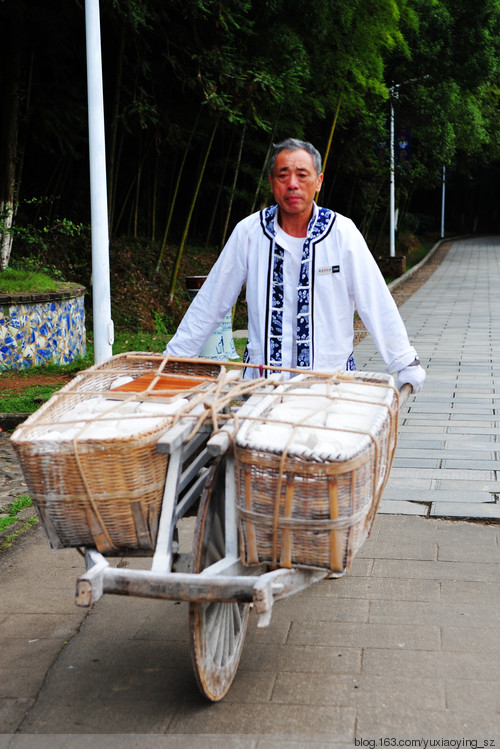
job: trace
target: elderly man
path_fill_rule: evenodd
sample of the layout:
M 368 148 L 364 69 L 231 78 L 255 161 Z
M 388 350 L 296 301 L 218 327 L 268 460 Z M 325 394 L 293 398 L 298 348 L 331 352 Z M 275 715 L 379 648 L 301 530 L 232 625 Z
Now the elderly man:
M 362 236 L 351 220 L 329 209 L 318 207 L 313 200 L 323 181 L 320 153 L 309 143 L 294 139 L 288 139 L 276 145 L 270 165 L 269 180 L 276 204 L 249 216 L 238 224 L 167 347 L 166 353 L 176 356 L 197 356 L 207 339 L 235 302 L 245 282 L 248 310 L 248 342 L 245 354 L 245 362 L 277 367 L 324 371 L 355 368 L 353 349 L 355 307 L 372 336 L 389 372 L 397 374 L 398 388 L 408 382 L 417 393 L 424 383 L 425 373 L 411 344 L 396 305 Z M 245 377 L 256 377 L 256 369 L 246 368 Z

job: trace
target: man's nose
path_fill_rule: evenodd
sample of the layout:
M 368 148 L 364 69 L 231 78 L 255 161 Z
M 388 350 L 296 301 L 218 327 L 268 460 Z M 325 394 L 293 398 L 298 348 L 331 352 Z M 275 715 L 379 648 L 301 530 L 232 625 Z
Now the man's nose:
M 297 189 L 299 184 L 299 182 L 296 174 L 291 173 L 289 177 L 288 185 L 288 189 Z

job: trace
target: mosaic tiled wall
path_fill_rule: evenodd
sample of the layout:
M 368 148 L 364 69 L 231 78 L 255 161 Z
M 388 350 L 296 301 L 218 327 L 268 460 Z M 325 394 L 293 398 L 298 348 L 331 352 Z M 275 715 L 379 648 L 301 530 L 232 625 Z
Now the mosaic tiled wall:
M 86 341 L 84 299 L 84 287 L 76 287 L 71 293 L 19 295 L 10 297 L 0 294 L 0 369 L 18 369 L 46 363 L 67 364 L 86 353 Z

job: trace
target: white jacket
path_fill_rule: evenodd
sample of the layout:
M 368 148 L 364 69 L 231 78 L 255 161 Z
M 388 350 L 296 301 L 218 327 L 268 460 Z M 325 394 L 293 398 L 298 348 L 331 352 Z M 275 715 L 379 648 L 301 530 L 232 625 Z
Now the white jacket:
M 352 353 L 354 333 L 353 322 L 355 308 L 372 336 L 389 372 L 395 372 L 409 365 L 416 358 L 416 351 L 410 344 L 404 323 L 382 275 L 361 234 L 349 218 L 327 211 L 331 218 L 311 243 L 311 356 L 312 370 L 331 371 L 348 368 L 348 360 Z M 197 356 L 207 339 L 234 304 L 245 282 L 248 309 L 248 331 L 247 360 L 254 364 L 269 364 L 269 315 L 272 286 L 271 260 L 273 253 L 276 206 L 246 217 L 237 225 L 202 287 L 194 299 L 165 352 L 175 356 Z M 284 249 L 284 285 L 282 367 L 296 367 L 293 338 L 296 318 L 297 290 L 290 253 Z M 319 210 L 316 205 L 309 229 L 314 225 Z M 256 376 L 255 371 L 246 369 L 247 376 Z

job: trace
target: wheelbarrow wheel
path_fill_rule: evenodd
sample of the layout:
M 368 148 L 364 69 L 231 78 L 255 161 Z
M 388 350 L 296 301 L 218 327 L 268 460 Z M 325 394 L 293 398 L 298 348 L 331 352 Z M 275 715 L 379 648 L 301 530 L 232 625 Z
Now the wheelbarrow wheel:
M 189 603 L 189 623 L 191 654 L 195 676 L 201 692 L 210 700 L 215 702 L 221 700 L 229 689 L 236 674 L 242 651 L 249 617 L 249 605 L 214 601 L 207 603 Z M 213 464 L 202 494 L 195 528 L 193 548 L 193 572 L 198 573 L 225 556 L 225 461 L 222 457 Z

